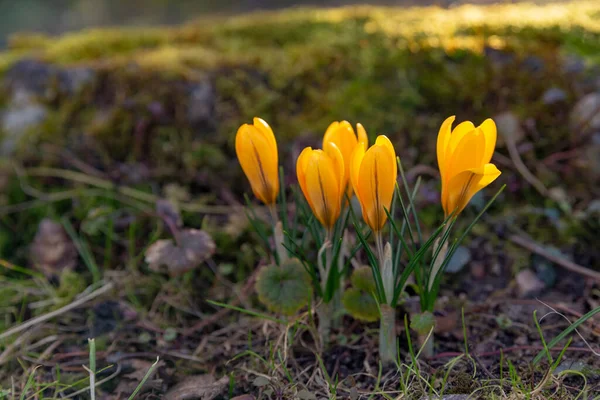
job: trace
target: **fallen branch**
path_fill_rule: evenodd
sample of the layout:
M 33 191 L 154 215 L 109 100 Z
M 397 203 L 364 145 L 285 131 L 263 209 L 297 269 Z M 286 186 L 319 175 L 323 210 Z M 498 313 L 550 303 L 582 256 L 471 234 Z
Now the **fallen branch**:
M 518 235 L 511 235 L 509 238 L 512 242 L 526 249 L 543 257 L 564 268 L 594 280 L 600 283 L 600 273 L 590 269 L 581 266 L 571 261 L 550 252 L 540 245 Z
M 21 332 L 31 327 L 44 322 L 69 311 L 79 307 L 85 303 L 88 302 L 97 297 L 108 292 L 114 288 L 114 283 L 107 283 L 107 284 L 93 292 L 86 295 L 59 309 L 29 320 L 8 330 L 0 335 L 0 340 L 2 340 L 13 335 Z
M 530 350 L 534 351 L 545 350 L 544 346 L 540 345 L 523 345 L 519 346 L 515 346 L 486 352 L 476 353 L 477 357 L 483 357 L 498 356 L 502 354 L 510 353 L 518 351 L 525 351 Z M 456 357 L 460 356 L 465 355 L 465 353 L 459 352 L 442 352 L 426 359 L 432 360 L 446 358 Z M 567 351 L 578 352 L 593 353 L 592 349 L 585 347 L 586 348 L 574 347 L 570 347 L 565 350 Z M 557 347 L 553 348 L 548 348 L 548 351 L 557 352 L 563 351 L 565 347 Z

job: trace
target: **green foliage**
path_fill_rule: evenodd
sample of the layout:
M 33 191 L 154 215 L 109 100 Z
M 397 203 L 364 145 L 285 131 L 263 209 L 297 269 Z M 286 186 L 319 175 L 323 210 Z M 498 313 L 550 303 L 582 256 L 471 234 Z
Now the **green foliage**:
M 415 314 L 411 316 L 411 328 L 418 332 L 421 335 L 427 335 L 432 328 L 434 327 L 435 323 L 435 318 L 431 312 L 426 311 L 420 314 Z
M 372 294 L 354 287 L 345 291 L 343 295 L 342 301 L 345 308 L 354 318 L 369 322 L 377 321 L 380 317 L 377 303 Z
M 377 290 L 370 266 L 362 266 L 354 270 L 351 277 L 351 282 L 354 287 L 362 291 L 369 293 L 373 293 Z
M 370 266 L 361 266 L 353 271 L 351 278 L 351 282 L 353 287 L 345 291 L 343 295 L 342 302 L 346 310 L 354 317 L 361 320 L 369 322 L 378 320 L 380 316 L 379 308 L 375 299 L 373 296 L 376 292 L 376 286 Z
M 66 269 L 61 272 L 59 280 L 59 286 L 56 292 L 57 295 L 60 299 L 60 306 L 70 303 L 76 296 L 83 292 L 86 286 L 86 282 L 82 275 L 76 272 L 71 270 Z
M 293 258 L 286 261 L 279 266 L 275 265 L 271 265 L 263 268 L 259 274 L 257 279 L 256 286 L 260 301 L 268 307 L 271 311 L 287 315 L 293 315 L 308 303 L 312 294 L 310 277 L 302 264 L 298 259 Z

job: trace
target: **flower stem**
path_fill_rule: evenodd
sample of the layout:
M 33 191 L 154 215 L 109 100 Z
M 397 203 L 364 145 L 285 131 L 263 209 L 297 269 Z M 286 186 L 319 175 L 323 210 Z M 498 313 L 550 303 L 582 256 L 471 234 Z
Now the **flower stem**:
M 333 327 L 338 328 L 342 325 L 343 308 L 342 301 L 344 290 L 344 279 L 343 272 L 345 265 L 346 257 L 348 257 L 348 237 L 347 232 L 345 229 L 342 238 L 342 243 L 340 251 L 338 257 L 338 261 L 337 265 L 339 277 L 339 286 L 334 295 L 333 299 L 334 303 L 333 318 Z
M 395 327 L 395 309 L 386 304 L 381 304 L 380 307 L 381 316 L 380 321 L 379 344 L 379 352 L 381 364 L 387 364 L 395 362 L 397 359 L 396 332 Z
M 419 345 L 421 346 L 421 354 L 426 358 L 432 357 L 434 354 L 434 336 L 433 331 L 430 335 L 426 334 L 427 335 L 419 335 L 418 338 Z
M 331 330 L 333 311 L 332 302 L 326 303 L 322 302 L 317 306 L 316 311 L 318 318 L 318 332 L 322 351 L 328 347 Z
M 436 258 L 433 263 L 433 266 L 430 273 L 428 287 L 429 293 L 432 289 L 435 281 L 435 279 L 439 272 L 446 257 L 448 249 L 448 244 L 449 240 L 446 240 L 441 246 L 441 248 Z M 433 249 L 438 249 L 440 246 L 441 238 L 446 234 L 446 230 L 450 228 L 446 227 L 441 233 L 439 237 L 435 240 L 434 244 Z
M 274 205 L 269 207 L 273 226 L 273 231 L 275 247 L 276 255 L 280 265 L 285 262 L 288 258 L 288 254 L 283 244 L 284 242 L 283 226 L 277 215 L 277 212 Z

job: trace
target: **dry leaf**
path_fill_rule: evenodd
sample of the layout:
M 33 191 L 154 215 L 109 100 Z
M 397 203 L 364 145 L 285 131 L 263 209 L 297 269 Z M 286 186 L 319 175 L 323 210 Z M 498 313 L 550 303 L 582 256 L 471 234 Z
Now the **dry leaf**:
M 212 256 L 215 250 L 215 243 L 209 234 L 202 230 L 190 229 L 186 229 L 179 232 L 178 237 L 178 244 L 174 244 L 172 240 L 158 240 L 147 249 L 145 253 L 145 261 L 149 264 L 149 268 L 155 271 L 162 271 L 161 267 L 165 266 L 169 275 L 174 276 L 182 274 L 194 268 Z
M 244 394 L 244 395 L 237 396 L 230 399 L 231 400 L 255 400 L 256 398 L 252 395 L 248 394 Z
M 64 269 L 71 269 L 75 267 L 77 259 L 77 250 L 61 225 L 45 217 L 40 223 L 33 242 L 30 247 L 31 255 L 31 260 L 34 267 L 48 277 L 57 275 Z
M 168 200 L 163 199 L 159 199 L 156 204 L 156 211 L 159 217 L 165 221 L 165 223 L 169 224 L 170 226 L 180 228 L 183 224 L 181 216 L 179 210 L 174 203 Z
M 211 400 L 221 393 L 229 383 L 229 376 L 223 376 L 220 380 L 216 381 L 212 375 L 205 374 L 205 375 L 194 376 L 188 377 L 168 391 L 165 396 L 165 400 L 185 400 L 190 399 Z

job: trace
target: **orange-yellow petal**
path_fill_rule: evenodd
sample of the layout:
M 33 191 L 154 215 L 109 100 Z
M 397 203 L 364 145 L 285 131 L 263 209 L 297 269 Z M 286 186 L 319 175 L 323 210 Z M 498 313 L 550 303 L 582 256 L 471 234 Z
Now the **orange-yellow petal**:
M 464 121 L 456 126 L 452 131 L 449 143 L 448 144 L 446 150 L 445 162 L 448 163 L 450 162 L 449 157 L 450 159 L 452 153 L 455 151 L 458 144 L 463 138 L 466 135 L 475 129 L 475 127 L 471 121 Z
M 338 179 L 340 193 L 344 193 L 346 186 L 347 179 L 346 172 L 347 169 L 344 164 L 345 164 L 342 154 L 336 144 L 332 142 L 327 142 L 323 150 L 330 158 L 333 163 L 334 171 Z
M 256 117 L 253 120 L 253 124 L 260 133 L 264 135 L 267 140 L 270 144 L 274 153 L 277 153 L 277 146 L 274 134 L 271 128 L 266 121 L 260 118 Z
M 359 173 L 361 164 L 365 154 L 366 150 L 366 146 L 357 146 L 353 152 L 351 157 L 350 164 L 350 177 L 351 185 L 358 198 L 360 196 L 358 190 Z
M 340 214 L 340 201 L 341 199 L 339 182 L 335 172 L 335 168 L 331 159 L 327 154 L 320 150 L 316 150 L 311 153 L 306 170 L 306 179 L 307 197 L 314 214 L 324 227 L 330 228 L 334 225 Z
M 484 158 L 486 147 L 486 142 L 484 133 L 480 128 L 476 128 L 461 136 L 460 140 L 456 145 L 454 151 L 449 155 L 447 173 L 449 179 L 464 171 L 474 169 L 485 165 Z
M 313 207 L 309 198 L 306 183 L 306 171 L 308 163 L 313 151 L 311 147 L 306 147 L 301 153 L 297 159 L 296 168 L 298 182 L 301 189 L 311 208 Z
M 358 195 L 361 205 L 363 213 L 363 217 L 372 230 L 379 231 L 383 226 L 387 219 L 386 209 L 389 210 L 394 193 L 397 171 L 396 166 L 395 153 L 388 138 L 379 136 L 377 143 L 367 150 L 361 163 L 358 179 Z
M 437 139 L 437 147 L 436 151 L 437 153 L 438 167 L 440 171 L 440 175 L 442 180 L 444 180 L 445 172 L 445 164 L 446 154 L 452 131 L 451 132 L 452 124 L 455 120 L 455 116 L 450 116 L 443 122 L 440 128 Z
M 362 143 L 365 149 L 365 151 L 368 147 L 368 136 L 366 131 L 362 124 L 358 123 L 357 124 L 357 129 L 358 143 L 360 144 Z
M 483 132 L 485 137 L 485 148 L 483 156 L 483 163 L 489 163 L 493 155 L 495 149 L 497 137 L 497 131 L 495 122 L 491 119 L 487 118 L 479 127 Z
M 494 164 L 486 164 L 480 167 L 465 171 L 451 178 L 448 184 L 448 193 L 444 209 L 446 217 L 454 211 L 458 214 L 464 209 L 474 195 L 479 191 L 494 181 L 501 173 Z
M 269 137 L 252 125 L 244 124 L 238 130 L 236 137 L 236 153 L 241 166 L 250 183 L 252 190 L 256 197 L 264 203 L 268 205 L 275 203 L 279 190 L 278 160 L 276 146 L 276 144 L 274 149 Z

